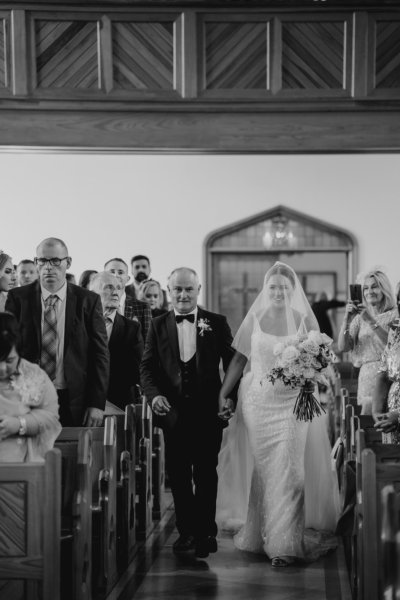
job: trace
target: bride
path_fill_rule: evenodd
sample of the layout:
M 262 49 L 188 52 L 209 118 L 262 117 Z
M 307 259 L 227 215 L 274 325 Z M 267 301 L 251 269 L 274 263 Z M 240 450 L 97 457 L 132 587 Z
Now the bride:
M 217 520 L 224 529 L 239 529 L 233 538 L 237 548 L 254 552 L 265 552 L 275 567 L 284 567 L 298 560 L 313 560 L 337 545 L 332 532 L 335 528 L 339 505 L 336 477 L 330 466 L 330 449 L 324 417 L 314 418 L 311 424 L 296 419 L 293 410 L 299 389 L 291 389 L 279 381 L 272 384 L 265 378 L 275 363 L 274 347 L 287 337 L 319 328 L 298 278 L 292 268 L 277 261 L 266 274 L 263 289 L 248 312 L 233 341 L 233 346 L 236 351 L 225 376 L 219 399 L 220 418 L 227 420 L 232 416 L 234 405 L 229 395 L 244 371 L 244 375 L 240 383 L 238 406 L 229 427 L 225 430 L 223 443 L 219 459 L 219 487 L 217 503 Z

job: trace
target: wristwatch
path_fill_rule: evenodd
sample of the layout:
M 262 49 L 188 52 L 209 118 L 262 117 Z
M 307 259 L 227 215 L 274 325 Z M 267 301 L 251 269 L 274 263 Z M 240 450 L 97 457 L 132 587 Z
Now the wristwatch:
M 27 430 L 27 425 L 26 420 L 24 417 L 18 416 L 18 418 L 20 426 L 18 431 L 18 435 L 20 436 L 24 436 L 26 434 Z

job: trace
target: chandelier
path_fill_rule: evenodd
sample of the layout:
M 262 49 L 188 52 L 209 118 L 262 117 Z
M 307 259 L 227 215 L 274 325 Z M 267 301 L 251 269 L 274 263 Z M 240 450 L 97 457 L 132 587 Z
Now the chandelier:
M 289 227 L 289 223 L 287 218 L 281 215 L 272 218 L 270 223 L 263 237 L 263 244 L 266 249 L 285 248 L 292 248 L 296 246 L 297 241 L 295 236 Z

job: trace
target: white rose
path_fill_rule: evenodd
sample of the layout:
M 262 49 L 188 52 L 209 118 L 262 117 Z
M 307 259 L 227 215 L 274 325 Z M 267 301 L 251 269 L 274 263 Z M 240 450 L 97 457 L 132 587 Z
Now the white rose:
M 294 346 L 288 346 L 283 350 L 282 355 L 282 361 L 287 362 L 291 362 L 295 360 L 300 354 L 299 350 Z

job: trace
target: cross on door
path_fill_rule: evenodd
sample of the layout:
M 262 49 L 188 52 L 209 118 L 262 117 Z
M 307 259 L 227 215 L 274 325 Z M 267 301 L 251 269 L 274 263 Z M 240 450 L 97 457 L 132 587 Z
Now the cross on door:
M 235 293 L 241 293 L 242 297 L 242 318 L 245 317 L 250 307 L 249 296 L 250 293 L 259 292 L 258 288 L 248 287 L 248 273 L 244 272 L 242 275 L 242 287 L 238 288 L 234 288 L 231 290 Z

